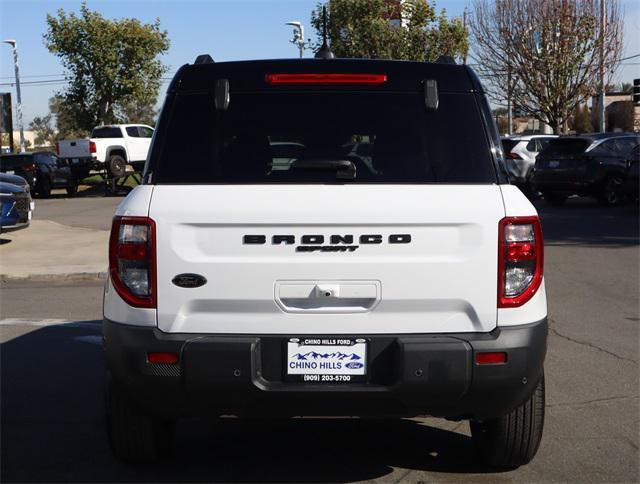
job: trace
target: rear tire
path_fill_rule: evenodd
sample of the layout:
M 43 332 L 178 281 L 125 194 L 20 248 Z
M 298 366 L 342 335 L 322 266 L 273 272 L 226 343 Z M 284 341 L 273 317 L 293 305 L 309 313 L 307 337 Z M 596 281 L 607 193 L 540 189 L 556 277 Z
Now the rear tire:
M 108 172 L 111 177 L 116 178 L 124 176 L 126 172 L 126 162 L 124 158 L 118 155 L 112 155 L 108 160 L 107 164 L 107 168 Z
M 545 385 L 543 374 L 530 398 L 523 404 L 508 414 L 498 418 L 481 422 L 475 421 L 470 421 L 470 426 L 474 447 L 484 463 L 497 468 L 513 469 L 530 462 L 536 454 L 542 437 L 543 431 L 545 411 Z
M 49 198 L 51 195 L 52 185 L 50 180 L 44 175 L 39 181 L 36 187 L 36 192 L 40 198 Z
M 171 456 L 175 432 L 175 422 L 162 420 L 144 413 L 128 396 L 120 387 L 108 379 L 106 387 L 106 428 L 112 453 L 118 458 L 126 462 L 135 463 L 153 462 Z
M 69 197 L 75 197 L 78 191 L 78 181 L 74 179 L 73 180 L 69 180 L 66 189 L 66 191 Z
M 568 197 L 565 195 L 555 192 L 544 192 L 543 197 L 550 205 L 555 206 L 559 206 L 563 205 Z
M 614 206 L 618 205 L 622 202 L 623 198 L 621 193 L 621 189 L 623 182 L 622 177 L 618 175 L 614 175 L 606 179 L 605 183 L 603 184 L 602 191 L 599 198 L 602 204 L 608 206 Z

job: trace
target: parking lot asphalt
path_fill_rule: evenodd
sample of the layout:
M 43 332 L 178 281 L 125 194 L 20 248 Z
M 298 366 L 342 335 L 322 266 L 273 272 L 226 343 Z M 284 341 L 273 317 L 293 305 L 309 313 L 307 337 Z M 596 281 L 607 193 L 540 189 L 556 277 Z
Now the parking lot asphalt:
M 638 208 L 629 206 L 606 209 L 589 200 L 571 199 L 564 207 L 550 208 L 542 201 L 536 202 L 542 218 L 546 247 L 545 275 L 549 305 L 550 331 L 546 370 L 547 392 L 546 424 L 540 451 L 532 463 L 514 471 L 496 473 L 479 465 L 475 459 L 466 423 L 427 418 L 394 421 L 334 420 L 247 421 L 232 419 L 214 421 L 188 420 L 179 425 L 175 459 L 152 466 L 126 466 L 111 458 L 102 425 L 102 361 L 100 345 L 101 281 L 56 282 L 3 282 L 0 286 L 0 416 L 2 448 L 0 482 L 31 481 L 147 481 L 164 482 L 173 481 L 260 481 L 499 482 L 637 482 L 639 478 L 639 290 L 639 235 Z M 95 221 L 83 221 L 83 199 L 72 200 L 68 213 L 55 213 L 77 223 L 108 223 L 100 217 L 110 220 L 116 199 L 96 198 Z

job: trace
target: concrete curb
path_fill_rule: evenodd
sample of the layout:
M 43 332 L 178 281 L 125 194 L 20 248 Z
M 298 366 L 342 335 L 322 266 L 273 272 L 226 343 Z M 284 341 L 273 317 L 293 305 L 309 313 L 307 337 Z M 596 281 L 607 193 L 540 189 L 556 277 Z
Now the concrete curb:
M 90 281 L 101 280 L 103 281 L 107 279 L 107 271 L 101 271 L 99 272 L 87 272 L 65 273 L 54 273 L 32 274 L 0 274 L 0 281 L 5 282 L 34 281 L 34 282 L 63 281 Z

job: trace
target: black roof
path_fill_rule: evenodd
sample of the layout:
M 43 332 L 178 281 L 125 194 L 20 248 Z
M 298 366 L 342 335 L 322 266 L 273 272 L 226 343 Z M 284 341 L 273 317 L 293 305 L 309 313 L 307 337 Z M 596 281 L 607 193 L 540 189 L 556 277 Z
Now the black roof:
M 355 59 L 283 59 L 281 60 L 261 60 L 186 64 L 179 69 L 169 87 L 168 92 L 179 92 L 208 91 L 213 90 L 217 79 L 225 78 L 229 80 L 230 92 L 279 91 L 312 90 L 317 91 L 336 90 L 336 85 L 269 85 L 265 80 L 265 74 L 284 73 L 348 73 L 385 74 L 388 81 L 380 85 L 359 85 L 357 90 L 388 91 L 414 91 L 422 89 L 422 80 L 427 79 L 437 80 L 439 92 L 481 92 L 482 88 L 478 78 L 470 67 L 466 65 L 387 60 Z M 344 91 L 344 85 L 337 88 Z

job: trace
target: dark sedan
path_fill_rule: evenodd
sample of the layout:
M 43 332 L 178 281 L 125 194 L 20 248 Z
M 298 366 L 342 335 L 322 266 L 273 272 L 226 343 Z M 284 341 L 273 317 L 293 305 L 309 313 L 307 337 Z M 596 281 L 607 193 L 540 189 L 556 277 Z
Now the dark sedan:
M 4 154 L 0 156 L 0 171 L 5 173 L 22 177 L 28 182 L 32 192 L 43 198 L 49 198 L 52 188 L 65 188 L 70 196 L 76 195 L 78 182 L 67 162 L 59 159 L 53 152 L 26 152 L 15 154 Z
M 536 160 L 534 176 L 535 185 L 549 203 L 557 205 L 562 204 L 569 195 L 592 196 L 596 197 L 605 205 L 617 205 L 622 199 L 621 187 L 626 177 L 627 160 L 632 150 L 640 144 L 640 136 L 636 134 L 616 133 L 607 133 L 564 137 L 551 140 L 549 144 L 538 156 Z

